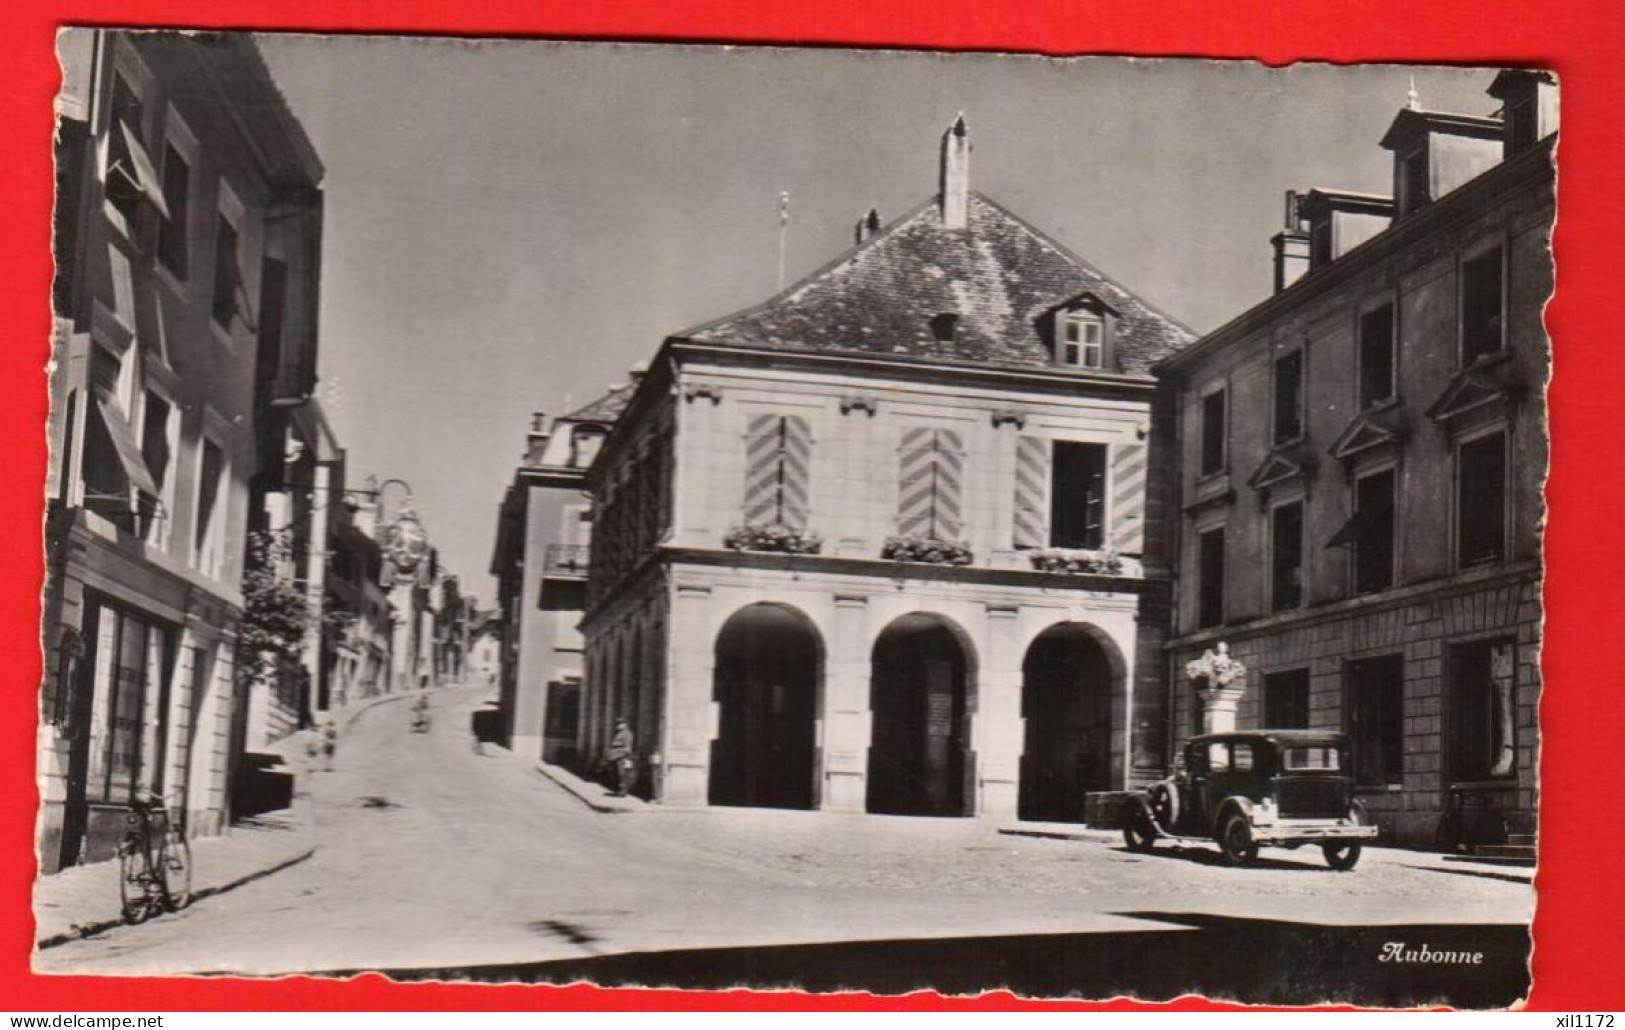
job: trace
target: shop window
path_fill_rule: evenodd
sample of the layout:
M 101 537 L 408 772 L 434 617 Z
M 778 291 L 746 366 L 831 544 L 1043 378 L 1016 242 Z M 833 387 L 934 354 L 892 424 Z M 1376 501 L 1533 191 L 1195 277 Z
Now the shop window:
M 1301 606 L 1304 598 L 1304 550 L 1303 546 L 1304 506 L 1301 500 L 1275 506 L 1271 513 L 1271 589 L 1272 607 L 1277 611 Z
M 1394 305 L 1385 304 L 1362 315 L 1359 322 L 1359 407 L 1364 410 L 1391 398 L 1395 392 L 1395 332 Z
M 1268 674 L 1264 678 L 1264 722 L 1266 728 L 1279 729 L 1309 729 L 1310 697 L 1310 674 L 1307 667 Z
M 162 700 L 154 695 L 168 679 L 171 645 L 169 630 L 107 605 L 95 604 L 89 610 L 95 636 L 92 661 L 93 693 L 88 771 L 86 786 L 87 800 L 105 803 L 127 803 L 143 784 L 143 755 L 154 757 L 156 741 L 144 739 L 149 700 Z
M 1449 663 L 1451 714 L 1449 738 L 1449 773 L 1455 781 L 1479 781 L 1513 776 L 1516 769 L 1515 651 L 1512 639 L 1505 638 L 1457 644 L 1450 648 Z
M 1098 549 L 1103 545 L 1106 477 L 1106 446 L 1097 444 L 1057 441 L 1053 444 L 1051 502 L 1051 547 Z
M 1221 389 L 1203 396 L 1201 407 L 1201 440 L 1200 471 L 1203 476 L 1221 472 L 1225 467 L 1226 419 L 1226 392 Z
M 1346 698 L 1355 782 L 1363 786 L 1387 786 L 1401 783 L 1403 770 L 1403 655 L 1385 656 L 1351 661 L 1346 668 Z
M 1503 251 L 1497 247 L 1462 264 L 1461 311 L 1463 363 L 1470 364 L 1482 357 L 1499 351 L 1503 348 L 1504 313 Z
M 1203 532 L 1198 535 L 1198 629 L 1221 625 L 1224 620 L 1225 533 L 1223 526 Z
M 1497 563 L 1505 559 L 1507 522 L 1506 501 L 1506 436 L 1498 432 L 1459 445 L 1457 453 L 1457 527 L 1458 567 L 1462 569 Z
M 1274 368 L 1274 443 L 1279 444 L 1299 438 L 1304 434 L 1303 389 L 1304 354 L 1301 348 L 1277 357 Z

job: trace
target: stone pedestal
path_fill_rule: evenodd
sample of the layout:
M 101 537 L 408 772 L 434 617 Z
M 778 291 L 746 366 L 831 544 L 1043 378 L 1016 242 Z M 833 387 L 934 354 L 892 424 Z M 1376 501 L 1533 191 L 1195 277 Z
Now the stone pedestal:
M 1236 715 L 1240 700 L 1244 693 L 1243 689 L 1238 687 L 1202 689 L 1198 694 L 1203 703 L 1203 733 L 1208 734 L 1233 732 L 1236 728 Z

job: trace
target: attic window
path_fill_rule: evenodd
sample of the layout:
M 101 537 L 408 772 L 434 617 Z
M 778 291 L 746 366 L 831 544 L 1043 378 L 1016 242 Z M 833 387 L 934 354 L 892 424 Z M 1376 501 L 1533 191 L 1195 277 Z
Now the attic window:
M 1061 364 L 1072 367 L 1100 369 L 1104 367 L 1104 322 L 1100 316 L 1088 311 L 1068 311 L 1061 316 L 1057 359 Z
M 1425 143 L 1407 153 L 1401 158 L 1399 173 L 1399 211 L 1401 215 L 1407 214 L 1429 203 L 1431 199 L 1428 154 Z
M 930 319 L 930 327 L 933 338 L 937 343 L 952 343 L 956 341 L 959 318 L 958 314 L 945 312 L 937 314 Z

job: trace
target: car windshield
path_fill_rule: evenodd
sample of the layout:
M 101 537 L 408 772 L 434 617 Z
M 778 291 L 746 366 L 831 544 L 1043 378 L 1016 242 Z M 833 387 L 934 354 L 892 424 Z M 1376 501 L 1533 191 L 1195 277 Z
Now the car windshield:
M 1291 771 L 1318 770 L 1339 770 L 1339 753 L 1337 748 L 1328 746 L 1299 746 L 1283 749 L 1283 764 L 1285 769 Z

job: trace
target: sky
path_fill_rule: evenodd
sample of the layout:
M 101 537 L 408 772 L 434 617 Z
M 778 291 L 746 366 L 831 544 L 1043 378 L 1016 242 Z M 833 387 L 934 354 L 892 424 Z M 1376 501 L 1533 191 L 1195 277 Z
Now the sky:
M 936 194 L 939 138 L 960 111 L 970 129 L 972 186 L 1060 241 L 1124 286 L 1201 333 L 1217 327 L 1269 295 L 1272 235 L 1281 227 L 1283 191 L 1316 187 L 1390 193 L 1391 156 L 1377 144 L 1414 83 L 1424 108 L 1482 115 L 1493 111 L 1489 69 L 1303 65 L 1273 70 L 1253 63 L 819 50 L 279 35 L 257 37 L 271 71 L 326 164 L 319 395 L 347 455 L 352 487 L 368 474 L 407 481 L 444 566 L 488 606 L 496 594 L 488 572 L 499 504 L 521 458 L 531 413 L 562 414 L 593 399 L 654 353 L 666 335 L 763 301 L 777 291 L 780 192 L 791 194 L 785 265 L 791 283 L 850 248 L 854 223 L 873 205 L 887 223 Z

